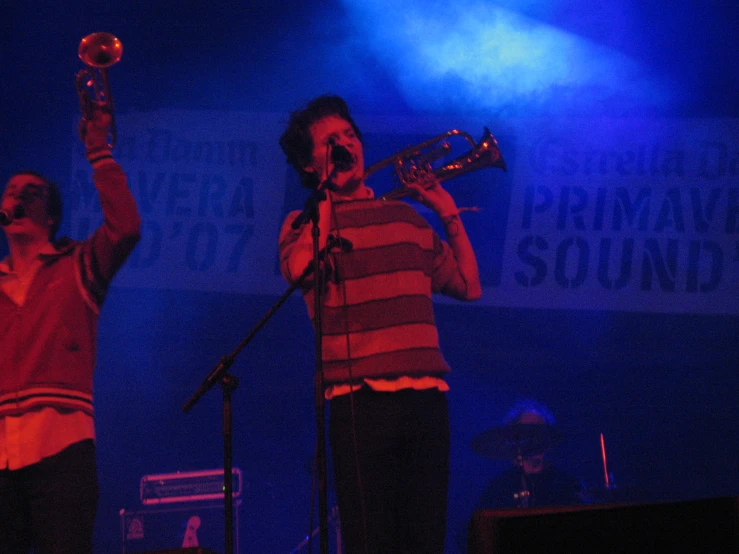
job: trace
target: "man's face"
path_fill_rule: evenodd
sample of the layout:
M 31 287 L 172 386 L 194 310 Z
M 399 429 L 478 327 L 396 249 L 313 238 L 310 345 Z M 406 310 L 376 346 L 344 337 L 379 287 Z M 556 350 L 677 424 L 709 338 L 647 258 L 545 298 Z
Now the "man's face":
M 24 209 L 24 216 L 15 219 L 4 229 L 7 235 L 23 236 L 34 238 L 49 239 L 49 230 L 54 221 L 48 214 L 48 200 L 49 194 L 48 185 L 40 178 L 34 175 L 20 174 L 12 177 L 7 184 L 0 202 L 0 208 L 7 213 L 13 213 L 17 205 L 22 205 Z
M 541 472 L 545 468 L 544 457 L 544 452 L 540 453 L 534 453 L 528 454 L 523 457 L 523 469 L 526 474 L 532 474 Z M 542 425 L 546 424 L 546 420 L 540 415 L 534 412 L 525 412 L 520 415 L 517 421 L 521 424 L 529 424 Z
M 311 162 L 306 171 L 315 172 L 322 183 L 334 171 L 334 165 L 331 159 L 332 142 L 345 148 L 354 157 L 354 162 L 346 169 L 337 172 L 332 181 L 338 188 L 338 193 L 342 195 L 351 195 L 363 183 L 364 171 L 363 148 L 350 123 L 341 117 L 334 115 L 330 115 L 315 122 L 310 128 L 313 144 L 313 148 Z

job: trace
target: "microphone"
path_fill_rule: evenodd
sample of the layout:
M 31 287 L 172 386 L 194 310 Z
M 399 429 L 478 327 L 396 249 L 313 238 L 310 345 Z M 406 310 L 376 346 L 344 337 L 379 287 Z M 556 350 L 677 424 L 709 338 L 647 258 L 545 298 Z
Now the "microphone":
M 7 226 L 15 220 L 21 218 L 25 216 L 25 209 L 23 204 L 16 204 L 12 211 L 10 212 L 4 210 L 0 210 L 0 226 Z
M 349 171 L 355 162 L 355 159 L 351 152 L 345 147 L 336 143 L 335 138 L 330 138 L 328 144 L 332 147 L 331 152 L 331 160 L 337 171 Z

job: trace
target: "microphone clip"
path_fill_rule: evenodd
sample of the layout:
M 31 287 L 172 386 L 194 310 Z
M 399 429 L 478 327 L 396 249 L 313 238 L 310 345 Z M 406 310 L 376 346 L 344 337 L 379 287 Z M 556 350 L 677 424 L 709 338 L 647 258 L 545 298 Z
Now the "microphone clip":
M 336 236 L 333 234 L 329 234 L 327 238 L 327 242 L 326 247 L 327 251 L 331 251 L 335 248 L 337 248 L 343 252 L 347 253 L 352 251 L 353 247 L 353 243 L 349 240 L 341 237 Z

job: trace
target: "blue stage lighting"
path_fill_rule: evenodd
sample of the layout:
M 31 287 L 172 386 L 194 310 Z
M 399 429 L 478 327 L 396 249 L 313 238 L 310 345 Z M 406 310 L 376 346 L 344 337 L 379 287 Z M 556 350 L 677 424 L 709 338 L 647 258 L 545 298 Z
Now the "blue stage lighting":
M 433 2 L 409 0 L 400 8 L 386 0 L 346 2 L 347 10 L 368 48 L 395 78 L 399 89 L 410 106 L 423 110 L 509 110 L 519 115 L 557 111 L 571 113 L 631 112 L 648 107 L 657 108 L 669 101 L 672 91 L 638 61 L 613 48 L 572 33 L 545 22 L 488 2 Z

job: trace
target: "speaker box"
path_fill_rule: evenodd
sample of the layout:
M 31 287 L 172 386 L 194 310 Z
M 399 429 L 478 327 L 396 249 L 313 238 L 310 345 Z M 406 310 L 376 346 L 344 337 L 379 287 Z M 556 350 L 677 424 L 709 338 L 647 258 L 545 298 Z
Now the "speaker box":
M 515 510 L 482 510 L 475 513 L 469 525 L 468 554 L 567 554 L 576 553 L 635 554 L 659 552 L 702 554 L 739 552 L 739 498 L 732 497 L 667 503 L 610 505 L 599 505 L 580 507 L 534 508 Z
M 120 514 L 122 541 L 121 554 L 212 554 L 223 552 L 225 544 L 225 520 L 223 503 L 203 502 L 193 502 L 146 507 L 131 511 L 121 509 Z M 240 554 L 239 543 L 239 508 L 241 504 L 241 499 L 235 501 L 233 506 L 234 554 Z
M 159 550 L 153 551 L 149 551 L 139 554 L 218 554 L 211 550 L 205 549 L 198 547 L 186 547 L 188 548 L 173 549 Z

